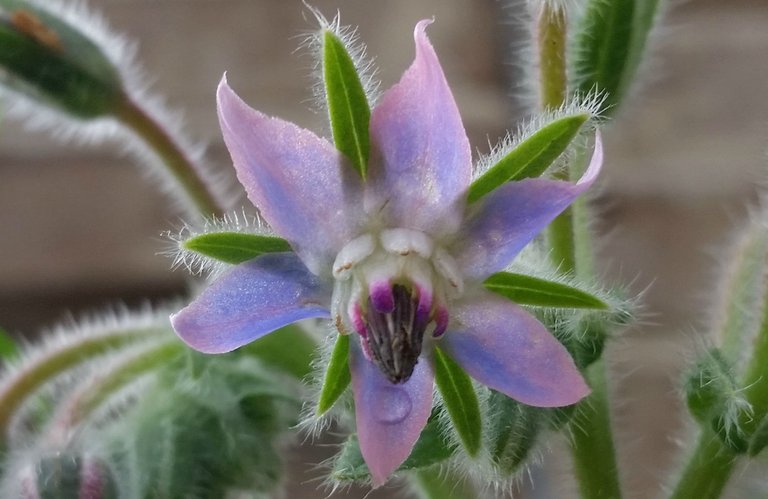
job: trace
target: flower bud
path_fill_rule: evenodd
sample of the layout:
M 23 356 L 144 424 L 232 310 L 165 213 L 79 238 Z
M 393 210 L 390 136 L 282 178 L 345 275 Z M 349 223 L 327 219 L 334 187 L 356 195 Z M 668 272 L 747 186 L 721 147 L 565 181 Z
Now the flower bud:
M 78 118 L 87 119 L 105 115 L 116 106 L 122 93 L 122 88 L 117 71 L 99 46 L 73 26 L 56 17 L 53 13 L 23 0 L 4 2 L 0 8 L 0 65 L 2 69 L 3 83 L 10 88 L 36 101 L 43 101 Z

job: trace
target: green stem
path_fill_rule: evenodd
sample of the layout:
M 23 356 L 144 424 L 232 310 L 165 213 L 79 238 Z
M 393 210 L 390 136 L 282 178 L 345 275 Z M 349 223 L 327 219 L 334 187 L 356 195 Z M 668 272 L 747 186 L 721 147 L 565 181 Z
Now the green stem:
M 153 151 L 184 190 L 202 215 L 221 215 L 223 210 L 205 182 L 201 177 L 199 169 L 180 146 L 159 123 L 127 95 L 123 95 L 119 105 L 114 114 L 119 121 L 131 130 Z
M 544 111 L 556 109 L 562 106 L 565 101 L 567 93 L 566 60 L 566 33 L 567 21 L 564 9 L 545 3 L 542 8 L 541 15 L 539 19 L 537 40 L 539 52 L 540 89 L 541 107 Z M 576 265 L 575 258 L 574 238 L 572 212 L 568 208 L 551 223 L 548 229 L 548 236 L 550 251 L 550 256 L 554 264 L 561 270 L 565 272 L 572 272 Z M 554 175 L 558 178 L 567 180 L 570 176 L 570 171 L 563 170 Z
M 472 499 L 477 497 L 477 495 L 467 482 L 458 478 L 454 474 L 441 473 L 434 468 L 428 468 L 419 470 L 409 475 L 411 481 L 415 487 L 418 495 L 421 499 Z
M 591 499 L 617 499 L 621 497 L 621 491 L 611 430 L 610 409 L 608 403 L 606 375 L 604 361 L 600 358 L 587 369 L 585 376 L 593 392 L 584 400 L 580 402 L 571 424 L 573 437 L 571 443 L 575 474 L 578 481 L 581 497 Z
M 590 396 L 580 403 L 572 424 L 573 433 L 572 452 L 574 466 L 582 497 L 586 499 L 617 499 L 621 497 L 621 492 L 613 440 L 607 389 L 606 368 L 602 361 L 598 360 L 586 371 L 586 377 L 592 389 Z M 540 61 L 540 82 L 542 109 L 546 111 L 558 108 L 564 104 L 567 95 L 566 48 L 566 32 L 567 20 L 565 10 L 547 2 L 543 6 L 538 28 L 538 41 Z M 552 263 L 562 272 L 592 278 L 591 241 L 585 203 L 565 211 L 552 222 L 548 229 L 548 238 Z M 577 172 L 566 169 L 558 174 L 557 178 L 569 180 L 575 177 Z M 579 209 L 578 218 L 574 214 L 574 209 Z
M 567 25 L 566 14 L 562 7 L 550 5 L 547 1 L 542 8 L 538 29 L 538 41 L 540 64 L 540 81 L 541 107 L 545 110 L 558 109 L 564 102 L 567 94 L 566 49 L 566 29 Z
M 701 433 L 697 446 L 688 462 L 678 483 L 669 499 L 715 499 L 719 498 L 733 470 L 736 460 L 736 455 L 729 449 L 722 445 L 722 441 L 711 428 L 704 428 Z
M 167 363 L 170 358 L 185 351 L 185 345 L 176 339 L 153 345 L 137 354 L 132 356 L 122 363 L 113 367 L 103 377 L 98 377 L 77 391 L 74 396 L 70 398 L 59 412 L 59 416 L 54 419 L 54 432 L 66 433 L 66 430 L 74 428 L 85 420 L 110 396 L 118 390 L 141 375 Z
M 719 497 L 734 469 L 738 457 L 708 426 L 702 429 L 698 444 L 691 456 L 671 496 L 672 499 L 685 499 L 692 497 L 706 499 Z M 741 385 L 744 389 L 743 396 L 753 409 L 751 415 L 742 417 L 740 426 L 746 435 L 752 435 L 758 425 L 768 414 L 768 385 L 765 381 L 768 377 L 768 294 L 765 294 L 760 328 L 753 345 L 752 355 L 745 370 Z M 731 351 L 738 342 L 737 332 L 727 320 L 724 326 L 726 331 L 725 346 L 731 346 Z M 754 250 L 753 245 L 757 242 L 764 255 L 764 243 L 759 232 L 755 237 L 750 236 L 747 249 Z M 750 286 L 749 271 L 754 269 L 740 270 L 743 274 L 741 282 Z M 743 294 L 743 290 L 732 284 L 730 290 L 733 295 Z M 735 303 L 743 303 L 742 299 L 735 299 Z M 761 277 L 763 272 L 758 272 Z M 739 352 L 728 352 L 734 354 Z
M 92 358 L 142 338 L 148 335 L 158 333 L 154 328 L 140 331 L 134 330 L 108 333 L 95 337 L 84 338 L 79 342 L 62 347 L 39 359 L 25 364 L 23 369 L 13 374 L 8 384 L 0 389 L 0 442 L 9 438 L 9 427 L 15 413 L 27 398 L 31 394 L 46 382 L 64 371 Z

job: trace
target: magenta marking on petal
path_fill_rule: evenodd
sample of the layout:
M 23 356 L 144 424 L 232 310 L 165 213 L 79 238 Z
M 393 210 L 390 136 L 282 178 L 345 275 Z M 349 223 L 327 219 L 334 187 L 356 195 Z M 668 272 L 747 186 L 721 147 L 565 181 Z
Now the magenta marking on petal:
M 367 328 L 363 319 L 363 312 L 361 308 L 359 303 L 356 302 L 351 305 L 350 310 L 350 319 L 355 330 L 363 338 L 367 337 Z
M 541 407 L 558 407 L 574 404 L 589 394 L 590 390 L 568 352 L 540 322 L 516 304 L 479 288 L 473 297 L 454 304 L 452 311 L 452 327 L 442 340 L 441 348 L 471 376 L 478 381 L 525 404 Z
M 374 488 L 383 485 L 391 474 L 403 463 L 410 453 L 429 417 L 431 410 L 434 375 L 431 360 L 423 356 L 417 364 L 412 376 L 407 382 L 395 385 L 389 382 L 375 365 L 365 358 L 358 340 L 350 343 L 350 370 L 355 401 L 356 423 L 361 452 L 371 472 Z
M 428 323 L 432 308 L 433 300 L 432 291 L 422 286 L 417 285 L 418 295 L 418 303 L 416 311 L 415 324 L 425 325 Z
M 371 139 L 371 159 L 366 187 L 366 206 L 369 212 L 379 212 L 388 226 L 422 230 L 432 235 L 441 235 L 454 232 L 460 223 L 465 205 L 465 192 L 471 179 L 471 151 L 458 109 L 436 54 L 424 31 L 431 21 L 427 20 L 418 23 L 414 31 L 415 59 L 399 82 L 384 93 L 379 104 L 372 110 L 370 127 Z
M 440 306 L 436 308 L 434 320 L 436 325 L 432 335 L 435 338 L 439 338 L 445 333 L 448 326 L 449 320 L 449 314 L 447 308 L 443 306 Z
M 389 281 L 385 281 L 381 282 L 377 282 L 370 285 L 369 291 L 371 303 L 375 310 L 381 313 L 390 313 L 394 310 L 395 304 L 392 287 Z

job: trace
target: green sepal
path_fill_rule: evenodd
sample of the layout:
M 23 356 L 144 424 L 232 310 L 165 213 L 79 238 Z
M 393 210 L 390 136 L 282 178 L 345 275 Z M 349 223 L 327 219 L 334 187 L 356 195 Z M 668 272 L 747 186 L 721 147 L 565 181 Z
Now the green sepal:
M 327 368 L 317 406 L 316 414 L 321 415 L 328 411 L 343 393 L 351 381 L 351 375 L 349 367 L 349 346 L 350 340 L 349 335 L 342 335 L 340 334 L 337 339 L 332 352 L 330 361 Z
M 0 328 L 0 360 L 4 361 L 8 361 L 14 358 L 18 355 L 18 346 L 15 340 L 4 330 Z
M 330 30 L 324 30 L 323 35 L 322 68 L 328 109 L 334 142 L 338 150 L 348 157 L 362 178 L 366 177 L 370 147 L 369 134 L 370 109 L 366 94 L 353 60 L 342 41 Z
M 503 272 L 498 272 L 487 278 L 483 283 L 486 289 L 501 295 L 519 304 L 560 308 L 599 309 L 609 309 L 608 305 L 602 300 L 583 290 L 558 282 L 522 274 Z
M 499 392 L 492 390 L 488 402 L 490 415 L 488 437 L 488 444 L 492 460 L 505 475 L 515 472 L 528 458 L 540 431 L 542 422 L 546 420 L 546 413 L 542 409 L 529 406 L 520 403 Z
M 313 356 L 317 348 L 317 343 L 300 327 L 296 325 L 288 325 L 241 347 L 240 351 L 258 358 L 262 362 L 292 375 L 298 379 L 302 379 L 312 372 L 311 365 Z
M 238 264 L 268 253 L 292 251 L 287 241 L 279 237 L 237 232 L 226 232 L 212 232 L 191 237 L 181 243 L 182 248 L 195 252 L 207 257 L 231 264 Z
M 609 114 L 617 108 L 626 94 L 644 54 L 649 34 L 657 17 L 658 0 L 590 0 L 583 17 L 577 27 L 574 39 L 573 62 L 572 74 L 576 77 L 572 83 L 575 90 L 584 95 L 596 90 L 606 96 L 601 113 Z
M 748 452 L 750 442 L 746 437 L 741 427 L 738 422 L 738 418 L 731 419 L 723 416 L 717 416 L 711 422 L 711 427 L 724 445 L 735 453 L 740 454 Z M 740 418 L 746 414 L 739 414 Z
M 122 99 L 122 86 L 116 69 L 98 46 L 78 30 L 49 12 L 23 0 L 0 0 L 0 66 L 10 75 L 2 82 L 11 88 L 36 100 L 45 102 L 79 118 L 88 119 L 106 115 L 116 110 Z
M 685 384 L 685 391 L 688 408 L 695 419 L 701 423 L 706 423 L 722 413 L 729 393 L 733 393 L 738 390 L 734 376 L 732 367 L 718 348 L 712 348 L 702 358 L 688 375 Z
M 433 413 L 415 445 L 410 455 L 398 469 L 399 471 L 419 469 L 435 465 L 451 457 L 457 449 L 445 440 L 435 413 Z M 330 476 L 337 481 L 365 481 L 370 479 L 370 473 L 361 453 L 357 435 L 351 435 L 344 444 L 336 459 Z
M 447 355 L 438 348 L 434 349 L 435 380 L 438 388 L 451 421 L 465 449 L 470 456 L 475 456 L 481 447 L 482 428 L 481 417 L 477 396 L 470 377 Z
M 568 147 L 584 123 L 591 117 L 587 114 L 583 113 L 558 118 L 544 126 L 518 145 L 485 172 L 470 185 L 468 192 L 468 203 L 474 202 L 509 181 L 516 181 L 540 176 Z
M 768 444 L 768 417 L 763 417 L 757 425 L 749 440 L 748 449 L 748 454 L 753 457 L 759 454 Z

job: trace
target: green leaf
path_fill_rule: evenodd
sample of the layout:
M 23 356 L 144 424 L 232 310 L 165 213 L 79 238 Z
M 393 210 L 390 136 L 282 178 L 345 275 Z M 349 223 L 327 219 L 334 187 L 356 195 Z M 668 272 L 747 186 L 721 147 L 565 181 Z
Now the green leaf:
M 333 350 L 329 364 L 327 368 L 318 402 L 317 410 L 317 414 L 321 415 L 328 411 L 342 394 L 350 383 L 351 377 L 349 366 L 349 335 L 339 335 Z
M 489 425 L 489 447 L 492 459 L 503 472 L 508 474 L 517 470 L 527 459 L 535 443 L 543 422 L 547 419 L 545 410 L 525 405 L 518 402 L 497 391 L 492 391 L 488 401 L 490 418 Z
M 105 115 L 116 110 L 122 98 L 122 87 L 117 71 L 101 49 L 78 29 L 28 1 L 18 0 L 0 0 L 0 65 L 12 78 L 3 78 L 3 84 L 35 100 L 45 102 L 79 118 L 88 119 Z
M 566 308 L 609 309 L 608 305 L 593 295 L 577 288 L 558 282 L 516 273 L 500 272 L 492 275 L 484 281 L 484 286 L 489 290 L 520 304 L 527 305 Z
M 648 35 L 653 27 L 658 7 L 658 0 L 590 0 L 583 17 L 576 30 L 574 41 L 574 65 L 572 73 L 576 76 L 572 84 L 576 91 L 585 95 L 590 92 L 596 90 L 604 93 L 606 98 L 602 112 L 609 113 L 617 108 L 634 78 L 635 73 L 641 61 L 647 41 Z
M 266 253 L 292 251 L 287 241 L 278 237 L 236 232 L 213 232 L 191 237 L 182 243 L 183 248 L 220 261 L 231 264 L 237 264 L 257 257 Z
M 567 148 L 583 124 L 591 117 L 587 114 L 576 114 L 557 119 L 546 125 L 518 145 L 472 183 L 468 191 L 468 202 L 472 203 L 507 182 L 540 176 Z
M 480 448 L 481 444 L 482 429 L 481 418 L 477 396 L 469 376 L 449 357 L 437 348 L 434 353 L 435 357 L 435 380 L 453 425 L 469 455 L 474 457 Z
M 18 353 L 18 346 L 15 340 L 4 330 L 0 328 L 0 360 L 6 361 L 11 359 L 15 357 Z
M 421 499 L 474 499 L 478 497 L 477 493 L 473 488 L 467 479 L 464 479 L 456 474 L 438 473 L 431 469 L 421 469 L 414 472 L 410 475 L 410 480 L 415 486 L 416 492 Z
M 369 154 L 369 132 L 370 110 L 366 95 L 353 61 L 342 41 L 331 30 L 326 30 L 323 36 L 323 72 L 327 101 L 333 136 L 336 147 L 352 161 L 353 165 L 362 178 L 366 177 Z
M 433 413 L 415 445 L 411 454 L 399 468 L 400 471 L 419 469 L 434 465 L 447 459 L 453 455 L 456 448 L 446 442 L 436 417 Z M 345 443 L 334 464 L 332 474 L 333 479 L 340 481 L 362 481 L 370 478 L 369 470 L 363 459 L 359 446 L 357 435 L 351 435 Z
M 263 362 L 291 374 L 301 380 L 311 372 L 311 363 L 317 344 L 302 328 L 296 325 L 288 325 L 261 338 L 241 348 L 241 351 L 259 358 Z

